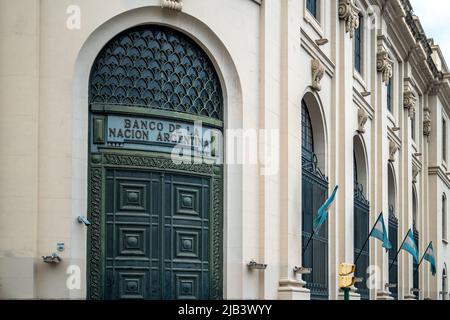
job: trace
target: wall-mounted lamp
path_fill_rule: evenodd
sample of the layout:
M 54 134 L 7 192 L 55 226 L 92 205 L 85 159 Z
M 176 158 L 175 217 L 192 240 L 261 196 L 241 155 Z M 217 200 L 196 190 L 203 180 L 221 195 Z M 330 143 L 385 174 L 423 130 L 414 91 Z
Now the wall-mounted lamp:
M 401 130 L 401 128 L 399 127 L 394 127 L 393 126 L 392 131 L 397 132 Z
M 86 226 L 90 226 L 91 224 L 91 222 L 84 216 L 79 216 L 77 219 L 77 220 L 80 224 L 84 224 Z
M 295 266 L 297 267 L 294 267 L 293 271 L 295 275 L 299 274 L 304 275 L 313 273 L 312 272 L 312 268 L 299 267 Z
M 48 256 L 42 256 L 44 263 L 53 264 L 59 264 L 62 260 L 57 253 L 53 253 L 52 255 Z
M 367 91 L 363 91 L 362 93 L 361 91 L 361 95 L 364 97 L 367 97 L 371 95 L 371 92 Z
M 413 288 L 409 291 L 413 294 L 418 294 L 422 291 L 421 290 L 417 288 Z
M 415 153 L 414 156 L 419 157 L 423 156 L 422 155 L 422 153 Z
M 267 264 L 264 264 L 258 263 L 253 260 L 249 263 L 248 263 L 247 267 L 252 270 L 266 270 L 267 266 Z
M 325 38 L 322 38 L 315 41 L 315 43 L 319 46 L 321 46 L 326 44 L 330 41 L 329 40 Z

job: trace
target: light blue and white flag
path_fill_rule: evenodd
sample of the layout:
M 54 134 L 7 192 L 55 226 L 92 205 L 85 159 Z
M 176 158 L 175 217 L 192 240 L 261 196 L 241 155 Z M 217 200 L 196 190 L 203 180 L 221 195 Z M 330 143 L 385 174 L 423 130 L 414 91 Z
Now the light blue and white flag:
M 329 209 L 335 200 L 338 189 L 338 186 L 336 186 L 331 196 L 321 207 L 318 211 L 317 216 L 314 221 L 313 225 L 314 233 L 318 233 L 318 232 L 320 228 L 327 219 L 329 214 Z
M 437 275 L 436 274 L 436 261 L 435 254 L 432 241 L 430 244 L 427 249 L 424 255 L 424 259 L 430 263 L 431 267 L 431 271 L 433 276 Z
M 387 250 L 388 250 L 392 249 L 392 245 L 388 238 L 387 230 L 385 224 L 384 220 L 383 213 L 381 213 L 376 223 L 370 236 L 375 238 L 383 242 L 383 247 Z
M 415 242 L 414 235 L 411 229 L 410 228 L 401 249 L 405 250 L 413 256 L 417 264 L 418 262 L 419 264 L 419 255 L 417 246 Z

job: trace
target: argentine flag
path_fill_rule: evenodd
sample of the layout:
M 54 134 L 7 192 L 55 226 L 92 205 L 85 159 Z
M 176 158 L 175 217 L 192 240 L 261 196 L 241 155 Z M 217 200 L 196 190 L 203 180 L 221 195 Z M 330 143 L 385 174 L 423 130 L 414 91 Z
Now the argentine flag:
M 431 242 L 424 255 L 424 259 L 430 263 L 431 267 L 431 271 L 433 276 L 437 275 L 436 274 L 436 262 L 435 255 L 433 247 L 433 243 Z
M 383 213 L 381 213 L 374 227 L 371 235 L 370 236 L 375 238 L 383 242 L 383 247 L 387 250 L 388 250 L 392 249 L 392 245 L 388 238 L 387 231 L 384 221 Z
M 415 242 L 413 233 L 411 229 L 410 229 L 406 237 L 401 249 L 402 249 L 410 253 L 414 258 L 417 264 L 418 262 L 419 264 L 419 255 L 417 246 Z
M 329 212 L 328 214 L 329 209 L 334 201 L 338 190 L 338 186 L 336 186 L 331 196 L 321 207 L 318 211 L 317 217 L 315 219 L 313 225 L 313 229 L 314 233 L 318 233 L 319 230 L 328 217 Z

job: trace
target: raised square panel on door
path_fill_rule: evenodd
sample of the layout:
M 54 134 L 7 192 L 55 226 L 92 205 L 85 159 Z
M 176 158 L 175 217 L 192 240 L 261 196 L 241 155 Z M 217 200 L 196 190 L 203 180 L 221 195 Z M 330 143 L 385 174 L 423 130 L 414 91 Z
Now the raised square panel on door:
M 202 177 L 178 175 L 168 175 L 163 178 L 163 210 L 164 230 L 163 241 L 165 294 L 163 295 L 165 299 L 209 299 L 209 288 L 210 228 L 210 180 Z
M 107 246 L 105 291 L 110 293 L 112 299 L 161 299 L 161 220 L 160 199 L 161 191 L 160 174 L 144 171 L 108 170 L 106 185 L 106 232 Z

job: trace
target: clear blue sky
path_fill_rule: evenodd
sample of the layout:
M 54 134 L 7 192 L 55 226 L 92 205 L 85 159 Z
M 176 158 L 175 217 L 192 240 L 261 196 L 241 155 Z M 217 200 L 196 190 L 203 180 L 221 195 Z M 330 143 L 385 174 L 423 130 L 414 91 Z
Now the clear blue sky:
M 448 66 L 450 67 L 450 0 L 410 0 L 411 3 L 414 9 L 414 13 L 419 17 L 424 28 L 428 38 L 433 38 L 436 44 L 440 45 L 442 51 L 445 57 Z

